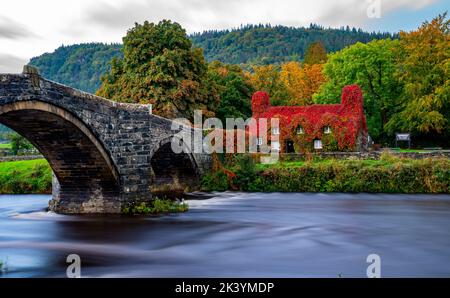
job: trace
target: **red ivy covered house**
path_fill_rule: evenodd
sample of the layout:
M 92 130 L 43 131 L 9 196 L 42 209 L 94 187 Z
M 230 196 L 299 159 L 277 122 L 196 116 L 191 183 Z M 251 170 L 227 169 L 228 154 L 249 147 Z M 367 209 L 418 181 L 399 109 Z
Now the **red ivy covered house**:
M 271 148 L 287 153 L 302 152 L 300 153 L 319 151 L 364 151 L 367 146 L 367 139 L 368 135 L 363 106 L 363 97 L 360 87 L 356 85 L 343 87 L 341 104 L 336 104 L 300 106 L 271 106 L 268 94 L 260 91 L 255 93 L 252 98 L 252 110 L 254 119 L 266 118 L 269 124 L 271 118 L 279 118 L 279 128 L 269 128 L 268 135 L 278 135 L 280 141 L 271 141 Z

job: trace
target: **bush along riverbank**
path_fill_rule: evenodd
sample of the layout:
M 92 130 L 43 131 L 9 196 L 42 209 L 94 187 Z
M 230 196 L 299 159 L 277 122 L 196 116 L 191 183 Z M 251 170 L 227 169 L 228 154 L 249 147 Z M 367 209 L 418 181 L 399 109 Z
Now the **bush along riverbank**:
M 8 162 L 0 162 L 0 194 L 50 194 L 52 189 L 52 172 L 50 167 L 45 159 L 39 159 L 35 160 L 31 160 Z
M 423 159 L 419 160 L 398 158 L 391 155 L 385 154 L 378 160 L 355 160 L 315 159 L 307 161 L 281 161 L 277 164 L 267 165 L 257 163 L 258 156 L 241 155 L 229 156 L 221 163 L 216 159 L 213 171 L 202 178 L 202 191 L 224 191 L 228 190 L 260 192 L 349 192 L 356 193 L 360 192 L 383 193 L 450 193 L 450 159 L 444 158 Z M 0 194 L 51 194 L 51 169 L 45 159 L 33 160 L 0 163 Z M 129 214 L 146 214 L 184 212 L 188 209 L 187 205 L 158 193 L 156 195 L 159 199 L 152 204 L 130 206 L 123 212 Z
M 188 211 L 189 207 L 187 203 L 178 200 L 162 199 L 157 198 L 148 203 L 142 202 L 138 204 L 126 207 L 122 209 L 122 214 L 129 215 L 148 215 L 152 214 L 153 215 L 175 213 L 183 213 Z
M 383 155 L 380 160 L 340 160 L 330 159 L 292 162 L 281 162 L 271 165 L 259 164 L 255 162 L 256 156 L 242 155 L 230 159 L 221 166 L 216 166 L 214 171 L 202 179 L 202 187 L 204 191 L 217 191 L 234 190 L 256 192 L 344 192 L 357 193 L 361 192 L 376 193 L 450 193 L 450 159 L 425 159 L 421 160 L 397 158 L 389 155 Z

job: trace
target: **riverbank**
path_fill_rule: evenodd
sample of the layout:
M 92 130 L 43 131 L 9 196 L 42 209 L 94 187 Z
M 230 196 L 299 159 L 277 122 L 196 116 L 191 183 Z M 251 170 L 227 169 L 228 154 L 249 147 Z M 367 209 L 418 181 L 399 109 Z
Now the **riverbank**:
M 356 193 L 360 192 L 379 193 L 450 193 L 450 160 L 445 158 L 429 159 L 406 159 L 387 155 L 378 160 L 352 160 L 322 159 L 307 161 L 282 161 L 276 164 L 270 165 L 259 164 L 247 156 L 237 156 L 230 162 L 225 163 L 220 169 L 203 177 L 202 182 L 202 191 L 220 191 L 233 190 L 259 192 L 343 192 Z M 51 169 L 45 159 L 7 162 L 0 163 L 0 194 L 44 194 L 51 193 Z
M 271 165 L 258 164 L 249 156 L 238 157 L 226 163 L 218 170 L 204 177 L 202 181 L 202 188 L 206 191 L 218 191 L 233 190 L 257 192 L 339 192 L 358 193 L 362 192 L 375 193 L 450 193 L 450 160 L 446 158 L 430 159 L 406 159 L 387 155 L 378 160 L 346 160 L 324 159 L 309 161 L 284 161 Z
M 47 194 L 51 193 L 52 187 L 51 178 L 52 180 L 52 172 L 46 160 L 44 159 L 37 159 L 33 160 L 29 160 L 5 162 L 0 162 L 0 194 Z

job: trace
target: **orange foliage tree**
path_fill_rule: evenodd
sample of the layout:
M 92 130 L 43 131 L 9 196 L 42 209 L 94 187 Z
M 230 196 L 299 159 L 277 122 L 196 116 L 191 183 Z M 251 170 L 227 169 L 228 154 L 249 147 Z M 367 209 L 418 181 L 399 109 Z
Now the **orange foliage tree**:
M 306 64 L 302 66 L 297 62 L 289 62 L 282 65 L 280 74 L 280 78 L 283 84 L 284 84 L 289 95 L 289 105 L 306 105 L 313 104 L 313 95 L 318 92 L 319 89 L 325 81 L 325 78 L 322 72 L 322 64 L 316 64 L 310 65 Z

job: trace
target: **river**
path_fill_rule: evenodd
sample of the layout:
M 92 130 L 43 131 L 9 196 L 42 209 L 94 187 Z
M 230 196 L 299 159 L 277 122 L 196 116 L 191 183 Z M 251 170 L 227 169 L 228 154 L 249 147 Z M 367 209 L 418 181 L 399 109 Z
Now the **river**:
M 49 196 L 32 195 L 0 196 L 0 259 L 6 268 L 0 277 L 66 277 L 66 255 L 77 254 L 81 257 L 81 274 L 85 277 L 365 277 L 368 264 L 365 259 L 371 254 L 379 254 L 381 261 L 381 273 L 383 277 L 450 277 L 450 195 L 325 194 L 237 193 L 221 193 L 199 194 L 188 201 L 190 208 L 189 213 L 154 217 L 92 216 L 67 216 L 45 212 Z

